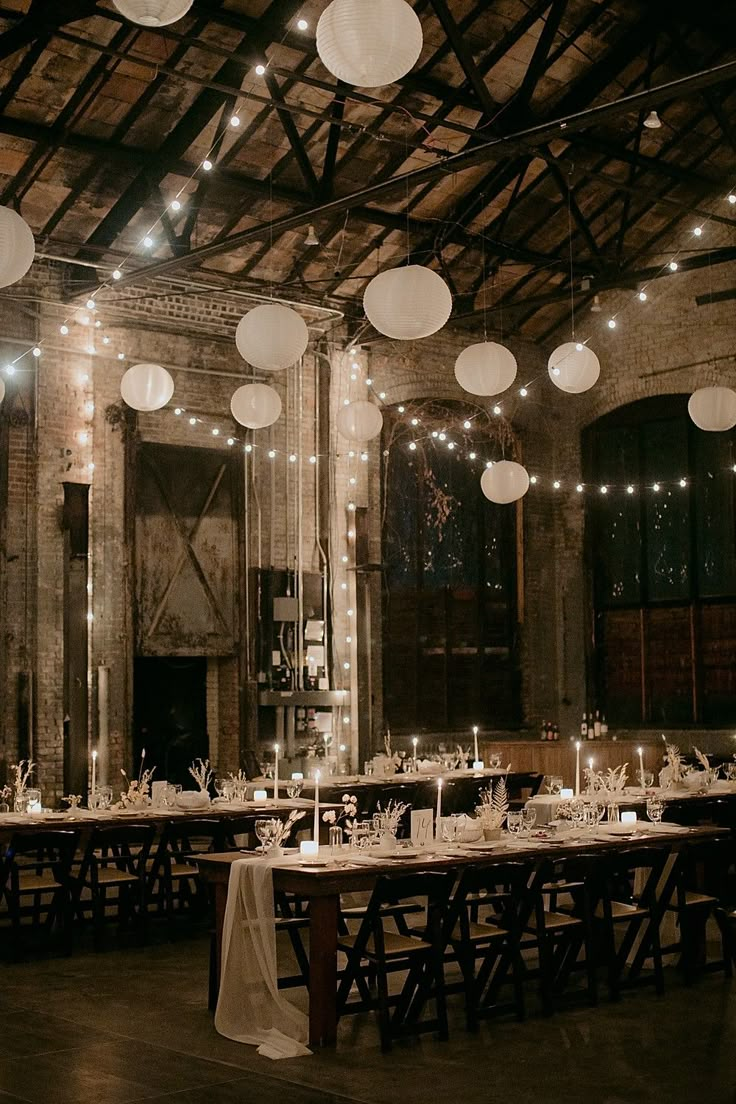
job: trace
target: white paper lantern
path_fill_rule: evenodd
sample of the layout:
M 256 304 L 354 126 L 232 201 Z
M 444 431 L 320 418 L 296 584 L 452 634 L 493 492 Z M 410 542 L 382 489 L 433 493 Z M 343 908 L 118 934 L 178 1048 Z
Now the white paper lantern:
M 6 391 L 6 387 L 4 381 L 0 377 L 0 404 L 4 399 Z
M 481 489 L 486 498 L 497 504 L 506 504 L 519 500 L 526 494 L 530 482 L 528 473 L 523 466 L 513 461 L 502 460 L 485 469 L 481 478 Z
M 154 27 L 166 26 L 175 23 L 185 15 L 192 6 L 193 0 L 113 0 L 114 5 L 120 13 L 133 22 L 143 26 Z
M 0 288 L 8 286 L 20 280 L 28 271 L 33 261 L 35 253 L 35 242 L 32 232 L 22 217 L 9 207 L 0 206 Z
M 582 393 L 594 386 L 600 376 L 600 363 L 595 353 L 587 346 L 581 343 L 567 342 L 556 348 L 549 357 L 548 370 L 551 381 L 562 391 L 572 394 Z
M 120 386 L 121 395 L 126 404 L 135 410 L 143 412 L 158 410 L 165 406 L 171 399 L 174 391 L 174 382 L 168 371 L 159 365 L 151 363 L 142 363 L 133 366 L 124 373 Z
M 736 392 L 730 388 L 718 386 L 701 388 L 695 391 L 691 396 L 688 403 L 688 411 L 692 420 L 698 428 L 705 431 L 716 432 L 729 430 L 736 426 Z
M 336 417 L 337 428 L 341 435 L 351 440 L 360 441 L 367 441 L 377 436 L 381 431 L 383 423 L 383 416 L 378 407 L 369 401 L 362 400 L 353 402 L 340 408 Z
M 517 373 L 517 362 L 511 351 L 496 342 L 482 342 L 468 347 L 461 352 L 455 363 L 455 375 L 459 384 L 466 392 L 479 396 L 491 396 L 499 394 L 508 388 L 513 383 Z
M 332 0 L 319 19 L 316 34 L 317 51 L 325 67 L 336 77 L 346 83 L 359 87 L 377 87 L 389 84 L 401 78 L 413 68 L 422 50 L 423 40 L 421 23 L 413 9 L 405 0 Z
M 306 350 L 309 338 L 307 327 L 302 317 L 296 311 L 282 305 L 268 303 L 254 308 L 241 319 L 236 330 L 236 345 L 241 356 L 250 364 L 261 369 L 271 371 L 281 371 L 295 364 Z
M 438 274 L 426 267 L 417 265 L 408 265 L 380 273 L 372 279 L 365 290 L 363 302 L 367 318 L 379 333 L 398 340 L 413 340 L 427 337 L 441 329 L 449 318 L 452 308 L 452 295 L 446 283 Z
M 261 383 L 255 383 L 242 386 L 236 390 L 231 399 L 231 411 L 236 421 L 247 428 L 258 429 L 272 425 L 280 416 L 282 409 L 281 399 L 277 391 L 269 385 Z

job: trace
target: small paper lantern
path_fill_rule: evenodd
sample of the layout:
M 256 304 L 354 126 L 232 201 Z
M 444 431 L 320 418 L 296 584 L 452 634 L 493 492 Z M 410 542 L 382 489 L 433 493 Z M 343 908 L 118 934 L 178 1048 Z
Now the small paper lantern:
M 317 51 L 325 67 L 338 79 L 358 87 L 377 87 L 389 84 L 401 78 L 413 68 L 422 50 L 423 38 L 421 23 L 413 9 L 405 0 L 332 0 L 319 19 L 316 32 Z
M 4 381 L 0 377 L 0 404 L 4 399 L 6 391 L 6 387 Z
M 9 207 L 0 206 L 0 288 L 16 283 L 27 273 L 33 261 L 35 253 L 35 242 L 32 232 L 22 217 Z
M 305 352 L 309 338 L 307 327 L 302 317 L 295 311 L 279 304 L 269 303 L 254 308 L 241 319 L 236 330 L 236 345 L 241 356 L 250 364 L 261 369 L 271 371 L 281 371 L 295 364 Z
M 530 482 L 528 473 L 523 466 L 513 461 L 502 460 L 485 469 L 481 477 L 481 489 L 486 498 L 497 504 L 506 504 L 519 500 L 526 494 Z
M 113 0 L 114 5 L 120 13 L 133 22 L 143 26 L 152 27 L 159 27 L 173 24 L 183 17 L 191 7 L 194 0 Z
M 712 432 L 719 432 L 729 430 L 736 426 L 736 392 L 730 388 L 718 386 L 699 388 L 691 396 L 688 402 L 688 412 L 695 425 L 702 430 Z
M 346 406 L 341 407 L 336 418 L 337 428 L 341 435 L 349 439 L 357 441 L 366 441 L 377 436 L 381 431 L 383 423 L 383 417 L 379 408 L 369 401 L 362 400 L 353 402 Z
M 367 318 L 379 333 L 398 340 L 413 340 L 427 337 L 441 329 L 449 318 L 452 308 L 452 296 L 446 283 L 438 274 L 426 267 L 417 265 L 408 265 L 380 273 L 371 280 L 364 293 L 364 307 Z
M 236 390 L 231 399 L 231 411 L 236 421 L 247 428 L 256 429 L 262 428 L 272 425 L 280 416 L 282 409 L 281 399 L 277 391 L 269 385 L 261 383 L 254 383 L 241 386 Z
M 513 383 L 517 373 L 517 362 L 511 351 L 496 342 L 483 342 L 466 347 L 458 357 L 455 364 L 455 375 L 459 384 L 466 392 L 479 396 L 491 396 L 499 394 L 508 388 Z
M 567 342 L 556 348 L 549 357 L 548 370 L 551 381 L 562 391 L 572 394 L 582 393 L 594 386 L 600 376 L 600 363 L 595 353 L 587 346 L 581 343 Z
M 171 400 L 174 390 L 174 382 L 168 371 L 159 365 L 151 363 L 142 363 L 133 366 L 126 371 L 121 380 L 120 389 L 122 397 L 126 404 L 137 411 L 148 412 L 160 409 Z

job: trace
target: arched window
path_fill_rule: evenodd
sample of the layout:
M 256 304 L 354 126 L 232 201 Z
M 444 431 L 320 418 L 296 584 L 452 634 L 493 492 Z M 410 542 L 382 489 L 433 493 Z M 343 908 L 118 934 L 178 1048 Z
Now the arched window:
M 594 638 L 590 665 L 595 702 L 606 710 L 611 724 L 638 723 L 719 725 L 736 721 L 736 555 L 734 433 L 707 433 L 696 428 L 687 415 L 687 396 L 668 396 L 643 400 L 621 408 L 598 420 L 583 434 L 587 482 L 586 536 L 588 563 L 593 578 Z
M 476 723 L 485 727 L 518 724 L 520 711 L 516 641 L 516 530 L 518 506 L 494 506 L 482 494 L 479 481 L 486 461 L 500 458 L 502 446 L 496 425 L 484 410 L 459 403 L 419 402 L 385 411 L 382 536 L 384 572 L 383 638 L 384 716 L 395 731 L 466 729 Z M 513 441 L 506 441 L 507 455 L 513 455 Z

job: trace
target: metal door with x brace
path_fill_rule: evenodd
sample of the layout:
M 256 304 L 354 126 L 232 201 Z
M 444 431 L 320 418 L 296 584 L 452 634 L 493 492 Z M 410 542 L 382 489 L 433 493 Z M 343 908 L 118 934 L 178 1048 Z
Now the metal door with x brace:
M 137 451 L 135 509 L 137 655 L 224 655 L 236 652 L 238 636 L 237 591 L 238 569 L 238 505 L 235 493 L 237 462 L 233 455 L 213 450 L 148 443 L 142 443 Z

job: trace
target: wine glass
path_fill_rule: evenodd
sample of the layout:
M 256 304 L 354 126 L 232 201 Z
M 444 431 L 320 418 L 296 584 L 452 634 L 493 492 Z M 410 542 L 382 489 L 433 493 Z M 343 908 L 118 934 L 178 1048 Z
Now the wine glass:
M 255 822 L 255 832 L 261 844 L 261 849 L 265 855 L 271 847 L 278 828 L 279 822 L 274 818 L 258 818 Z
M 519 810 L 510 810 L 507 814 L 506 821 L 508 831 L 513 835 L 518 837 L 524 825 L 523 820 L 523 811 Z
M 522 811 L 522 822 L 525 832 L 531 832 L 536 822 L 537 812 L 534 807 L 526 806 Z
M 291 799 L 297 799 L 301 794 L 303 786 L 303 781 L 299 779 L 289 779 L 286 786 L 287 796 Z
M 585 802 L 578 798 L 571 800 L 570 805 L 571 819 L 574 827 L 579 828 L 583 823 L 585 815 Z
M 218 797 L 223 797 L 226 784 L 226 779 L 219 777 L 214 778 L 214 787 Z
M 664 807 L 664 802 L 660 799 L 656 797 L 651 797 L 647 800 L 646 807 L 647 815 L 650 821 L 656 825 L 661 824 Z
M 546 782 L 548 793 L 555 796 L 559 795 L 563 786 L 563 778 L 559 776 L 547 776 Z

